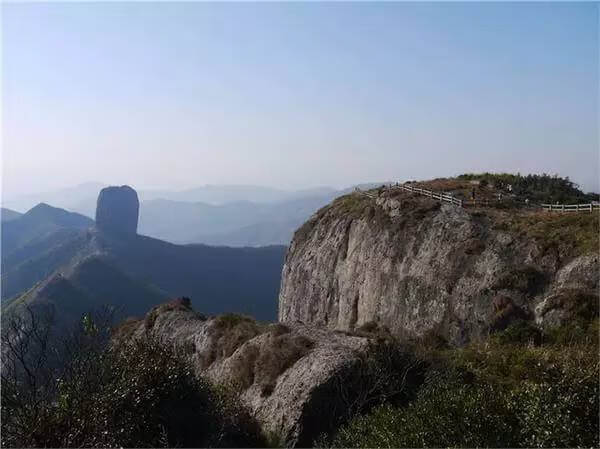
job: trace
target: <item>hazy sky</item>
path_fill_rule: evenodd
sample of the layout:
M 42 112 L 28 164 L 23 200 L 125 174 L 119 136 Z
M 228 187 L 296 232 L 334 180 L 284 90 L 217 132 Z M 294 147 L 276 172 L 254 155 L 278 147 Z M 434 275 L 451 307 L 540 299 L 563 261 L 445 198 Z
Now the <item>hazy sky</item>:
M 418 179 L 478 171 L 554 172 L 569 176 L 588 190 L 599 189 L 598 117 L 598 5 L 594 3 L 435 3 L 264 3 L 260 4 L 162 3 L 2 3 L 3 183 L 6 195 L 51 189 L 88 181 L 128 183 L 140 188 L 184 188 L 208 183 L 257 184 L 293 188 L 321 185 L 343 186 L 365 181 Z

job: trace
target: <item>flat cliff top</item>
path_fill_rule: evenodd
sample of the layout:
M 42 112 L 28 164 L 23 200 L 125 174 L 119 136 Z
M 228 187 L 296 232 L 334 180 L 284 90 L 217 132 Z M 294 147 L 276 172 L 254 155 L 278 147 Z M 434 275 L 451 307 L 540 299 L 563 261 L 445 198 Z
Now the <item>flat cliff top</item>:
M 498 189 L 490 187 L 482 188 L 464 181 L 449 179 L 441 179 L 413 185 L 426 189 L 446 193 L 466 202 L 463 207 L 450 204 L 402 190 L 395 186 L 365 191 L 359 191 L 340 197 L 318 211 L 302 226 L 295 232 L 293 244 L 305 240 L 316 224 L 324 225 L 338 219 L 348 221 L 362 219 L 366 220 L 375 228 L 392 230 L 415 223 L 429 215 L 436 214 L 442 208 L 456 208 L 456 215 L 463 215 L 473 221 L 483 222 L 494 230 L 503 231 L 519 238 L 530 239 L 547 249 L 555 247 L 565 259 L 584 254 L 597 253 L 599 248 L 600 214 L 596 211 L 591 213 L 586 211 L 564 213 L 544 210 L 532 203 L 527 203 L 508 196 L 498 201 Z M 470 204 L 469 195 L 475 187 L 477 192 L 475 204 Z

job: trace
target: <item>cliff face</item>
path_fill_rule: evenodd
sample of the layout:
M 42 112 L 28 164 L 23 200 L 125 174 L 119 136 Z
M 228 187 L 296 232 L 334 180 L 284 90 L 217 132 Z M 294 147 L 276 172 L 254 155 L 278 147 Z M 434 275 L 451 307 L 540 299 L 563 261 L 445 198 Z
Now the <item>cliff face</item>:
M 341 329 L 352 329 L 375 324 L 401 336 L 422 336 L 431 331 L 459 344 L 506 326 L 515 319 L 532 319 L 542 325 L 557 324 L 598 302 L 598 216 L 591 214 L 565 217 L 529 211 L 486 209 L 466 209 L 393 189 L 387 189 L 371 196 L 356 193 L 340 198 L 318 212 L 296 233 L 288 251 L 283 271 L 279 302 L 279 320 L 283 322 L 301 322 Z

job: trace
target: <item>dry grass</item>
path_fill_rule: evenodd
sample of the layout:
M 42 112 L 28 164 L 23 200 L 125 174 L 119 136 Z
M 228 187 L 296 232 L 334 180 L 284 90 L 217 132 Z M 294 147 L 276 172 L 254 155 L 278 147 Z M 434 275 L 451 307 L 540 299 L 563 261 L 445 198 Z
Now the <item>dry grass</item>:
M 600 230 L 600 213 L 581 213 L 563 214 L 544 211 L 534 212 L 506 213 L 497 214 L 494 227 L 499 230 L 503 230 L 534 239 L 546 251 L 555 249 L 563 256 L 577 256 L 583 254 L 598 253 L 600 246 L 599 234 Z
M 211 340 L 211 346 L 209 351 L 200 356 L 200 365 L 205 368 L 215 362 L 231 356 L 235 351 L 247 341 L 264 332 L 265 326 L 259 323 L 250 317 L 234 314 L 227 314 L 216 317 L 212 323 L 209 332 L 209 337 Z
M 146 330 L 148 330 L 152 328 L 158 316 L 161 314 L 174 311 L 193 311 L 191 304 L 190 298 L 184 297 L 180 297 L 154 307 L 150 311 L 146 316 L 144 320 Z M 196 316 L 200 319 L 206 319 L 202 314 L 196 313 Z
M 262 394 L 266 396 L 271 394 L 279 376 L 299 360 L 310 352 L 314 345 L 313 341 L 301 335 L 293 334 L 288 331 L 280 334 L 284 326 L 275 325 L 268 333 L 265 339 L 259 343 L 250 342 L 241 351 L 237 353 L 230 371 L 232 375 L 229 380 L 233 387 L 237 389 L 246 389 L 256 383 L 260 386 Z
M 131 317 L 127 318 L 113 328 L 112 333 L 112 338 L 116 341 L 121 341 L 126 342 L 131 340 L 135 331 L 143 320 Z

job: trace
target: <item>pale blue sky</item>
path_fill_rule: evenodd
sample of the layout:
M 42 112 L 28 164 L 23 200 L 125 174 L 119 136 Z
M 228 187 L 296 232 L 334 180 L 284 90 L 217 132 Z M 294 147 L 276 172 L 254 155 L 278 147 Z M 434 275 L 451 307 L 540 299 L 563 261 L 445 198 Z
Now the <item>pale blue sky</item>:
M 52 3 L 2 4 L 3 157 L 3 183 L 6 195 L 57 188 L 88 181 L 131 184 L 139 188 L 182 188 L 204 184 L 258 184 L 290 188 L 324 185 L 343 186 L 366 181 L 419 179 L 477 171 L 555 172 L 569 176 L 588 190 L 599 188 L 598 119 L 598 5 L 594 3 L 303 3 Z

